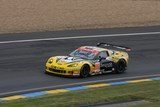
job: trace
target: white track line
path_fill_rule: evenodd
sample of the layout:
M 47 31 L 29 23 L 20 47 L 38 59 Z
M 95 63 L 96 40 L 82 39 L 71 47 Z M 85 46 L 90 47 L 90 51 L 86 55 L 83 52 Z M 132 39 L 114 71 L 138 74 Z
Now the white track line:
M 42 41 L 46 41 L 61 40 L 72 39 L 76 39 L 91 38 L 96 38 L 105 37 L 109 37 L 113 36 L 111 37 L 118 36 L 133 36 L 140 35 L 138 36 L 145 35 L 155 35 L 160 34 L 160 32 L 147 32 L 143 33 L 134 33 L 120 34 L 114 34 L 102 35 L 98 35 L 84 36 L 79 36 L 65 37 L 50 38 L 36 39 L 32 39 L 24 40 L 20 40 L 6 41 L 1 41 L 0 44 L 5 44 L 14 43 L 18 43 L 31 42 Z
M 139 79 L 146 78 L 159 77 L 160 75 L 160 74 L 154 74 L 152 75 L 145 75 L 139 76 L 141 75 L 137 76 L 126 77 L 118 78 L 108 79 L 100 80 L 96 80 L 84 82 L 75 83 L 71 83 L 63 85 L 59 85 L 51 86 L 44 87 L 34 88 L 22 90 L 16 91 L 6 92 L 4 93 L 0 93 L 0 97 L 1 96 L 12 94 L 22 93 L 35 91 L 42 90 L 54 89 L 59 88 L 69 87 L 79 85 L 83 85 L 97 83 L 106 82 L 119 81 L 126 80 Z

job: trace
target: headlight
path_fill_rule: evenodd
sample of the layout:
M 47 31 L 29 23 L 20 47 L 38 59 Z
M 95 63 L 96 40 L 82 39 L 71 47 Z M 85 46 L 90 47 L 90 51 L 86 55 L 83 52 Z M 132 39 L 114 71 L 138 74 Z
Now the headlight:
M 79 65 L 76 63 L 72 64 L 71 64 L 66 67 L 75 67 Z
M 51 64 L 53 61 L 53 59 L 49 59 L 48 62 L 49 63 Z

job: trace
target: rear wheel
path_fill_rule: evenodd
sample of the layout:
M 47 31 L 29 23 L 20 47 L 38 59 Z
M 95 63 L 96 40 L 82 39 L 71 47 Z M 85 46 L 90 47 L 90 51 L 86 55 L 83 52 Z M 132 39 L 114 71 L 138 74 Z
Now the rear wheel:
M 89 65 L 83 65 L 80 71 L 80 77 L 84 78 L 89 76 L 90 69 Z
M 125 60 L 121 59 L 123 60 L 120 60 L 117 62 L 115 72 L 117 73 L 121 73 L 125 72 L 126 68 L 126 64 Z

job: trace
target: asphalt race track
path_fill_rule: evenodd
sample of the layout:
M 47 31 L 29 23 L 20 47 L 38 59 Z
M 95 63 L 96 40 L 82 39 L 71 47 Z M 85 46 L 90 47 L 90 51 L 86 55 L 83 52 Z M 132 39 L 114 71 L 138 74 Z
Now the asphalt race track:
M 17 92 L 22 91 L 43 89 L 51 87 L 61 86 L 65 85 L 66 86 L 69 84 L 87 82 L 101 80 L 121 78 L 130 77 L 150 75 L 160 75 L 160 33 L 158 34 L 129 35 L 123 36 L 110 36 L 98 37 L 98 35 L 126 34 L 135 33 L 158 32 L 160 32 L 160 26 L 153 27 L 148 27 L 126 28 L 103 29 L 91 30 L 82 30 L 68 31 L 46 32 L 27 33 L 19 34 L 8 34 L 0 35 L 0 95 L 12 92 Z M 132 50 L 129 54 L 130 56 L 130 60 L 128 68 L 126 73 L 120 74 L 109 74 L 89 77 L 84 79 L 78 78 L 66 78 L 52 75 L 48 75 L 44 74 L 44 67 L 46 61 L 50 56 L 59 55 L 64 55 L 68 54 L 73 50 L 80 46 L 85 45 L 96 45 L 97 42 L 105 42 L 110 43 L 127 46 L 132 48 Z M 27 40 L 36 39 L 51 38 L 74 37 L 72 36 L 78 37 L 85 36 L 90 38 L 80 38 L 49 40 L 34 41 L 24 42 L 5 42 L 8 41 Z M 88 36 L 97 35 L 97 37 L 90 37 Z

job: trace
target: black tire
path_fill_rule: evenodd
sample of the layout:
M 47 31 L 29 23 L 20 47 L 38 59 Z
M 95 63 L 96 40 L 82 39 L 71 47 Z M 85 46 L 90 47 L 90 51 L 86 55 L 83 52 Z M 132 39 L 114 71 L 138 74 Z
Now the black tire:
M 116 65 L 115 73 L 124 73 L 126 69 L 126 64 L 125 60 L 122 59 L 118 61 Z
M 80 77 L 85 78 L 89 76 L 90 69 L 89 65 L 86 64 L 82 66 L 80 72 Z

